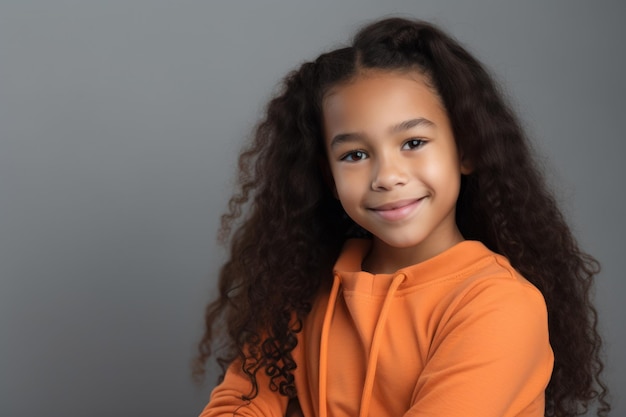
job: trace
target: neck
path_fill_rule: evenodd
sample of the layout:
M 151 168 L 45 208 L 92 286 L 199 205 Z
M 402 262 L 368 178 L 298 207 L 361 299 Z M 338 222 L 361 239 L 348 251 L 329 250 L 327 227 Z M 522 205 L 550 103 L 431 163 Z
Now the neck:
M 436 245 L 420 245 L 408 247 L 394 247 L 389 245 L 375 237 L 370 250 L 364 258 L 362 265 L 362 270 L 375 274 L 391 274 L 405 267 L 417 264 L 433 257 L 441 253 L 465 239 L 458 230 L 455 234 L 450 236 L 450 238 L 440 242 Z

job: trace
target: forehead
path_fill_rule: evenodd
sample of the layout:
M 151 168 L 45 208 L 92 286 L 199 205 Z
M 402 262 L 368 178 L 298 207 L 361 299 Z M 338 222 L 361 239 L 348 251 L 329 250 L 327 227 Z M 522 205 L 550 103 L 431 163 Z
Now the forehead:
M 445 111 L 439 97 L 425 76 L 414 71 L 405 73 L 389 72 L 375 72 L 363 74 L 346 83 L 341 84 L 329 90 L 324 97 L 322 104 L 322 113 L 326 137 L 331 134 L 338 134 L 337 130 L 362 130 L 413 118 L 420 117 L 439 119 L 445 117 Z

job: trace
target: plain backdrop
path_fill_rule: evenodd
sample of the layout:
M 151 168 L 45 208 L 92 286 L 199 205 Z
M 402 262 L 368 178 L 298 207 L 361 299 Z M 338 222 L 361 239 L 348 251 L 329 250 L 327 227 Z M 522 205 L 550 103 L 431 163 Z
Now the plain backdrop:
M 626 8 L 621 1 L 528 1 L 290 0 L 220 1 L 106 0 L 0 0 L 0 416 L 196 416 L 206 403 L 217 374 L 212 370 L 203 386 L 195 386 L 190 379 L 190 362 L 202 331 L 203 308 L 214 294 L 216 273 L 226 253 L 215 241 L 219 218 L 233 187 L 237 154 L 283 75 L 300 63 L 346 42 L 362 23 L 393 14 L 430 20 L 444 27 L 487 64 L 505 90 L 542 155 L 546 173 L 584 249 L 594 254 L 604 266 L 596 285 L 596 299 L 605 340 L 606 378 L 612 388 L 615 417 L 626 415 L 626 362 L 624 237 L 626 233 L 624 185 L 626 68 L 625 27 Z

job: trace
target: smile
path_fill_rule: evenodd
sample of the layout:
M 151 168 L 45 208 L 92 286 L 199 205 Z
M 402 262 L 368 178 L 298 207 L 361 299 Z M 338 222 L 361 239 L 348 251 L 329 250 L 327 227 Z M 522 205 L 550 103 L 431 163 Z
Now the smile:
M 371 208 L 369 210 L 374 212 L 385 220 L 392 221 L 396 221 L 401 220 L 409 216 L 420 204 L 425 197 L 421 197 L 423 198 L 402 200 Z

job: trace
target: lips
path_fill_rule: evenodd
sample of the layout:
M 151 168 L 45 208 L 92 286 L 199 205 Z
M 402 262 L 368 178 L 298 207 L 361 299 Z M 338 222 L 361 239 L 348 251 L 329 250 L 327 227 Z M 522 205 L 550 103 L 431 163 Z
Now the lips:
M 393 221 L 401 220 L 409 216 L 420 204 L 424 198 L 424 197 L 416 199 L 407 199 L 389 203 L 374 207 L 369 209 L 381 217 L 386 220 Z

